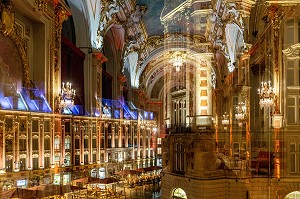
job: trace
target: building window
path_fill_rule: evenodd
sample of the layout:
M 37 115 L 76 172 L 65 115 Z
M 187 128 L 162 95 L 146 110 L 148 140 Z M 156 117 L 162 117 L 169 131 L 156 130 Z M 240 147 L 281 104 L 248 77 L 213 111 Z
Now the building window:
M 161 148 L 157 148 L 157 154 L 161 154 Z
M 92 148 L 97 148 L 97 143 L 96 145 L 97 141 L 98 140 L 94 139 L 92 141 Z
M 45 138 L 44 141 L 44 150 L 50 150 L 50 139 L 49 138 Z
M 118 136 L 115 140 L 115 148 L 118 148 L 119 147 L 119 143 Z
M 60 165 L 60 156 L 55 156 L 55 163 L 56 165 Z
M 174 171 L 177 172 L 184 172 L 184 148 L 182 143 L 175 143 L 174 156 L 175 154 L 174 162 L 175 160 L 174 165 Z
M 65 137 L 65 149 L 68 150 L 71 148 L 71 140 L 68 136 L 66 139 Z
M 88 139 L 84 139 L 84 147 L 85 149 L 89 148 L 89 140 Z
M 286 103 L 287 105 L 287 124 L 299 124 L 300 112 L 300 97 L 298 96 L 288 96 Z
M 158 138 L 157 140 L 157 144 L 160 145 L 161 145 L 161 138 Z
M 39 139 L 32 139 L 32 150 L 39 150 Z
M 84 164 L 88 164 L 89 162 L 89 158 L 88 154 L 84 154 Z
M 290 172 L 293 173 L 300 173 L 300 144 L 296 143 L 290 143 L 290 152 L 289 156 L 290 160 Z
M 44 168 L 50 168 L 50 157 L 44 157 Z
M 25 171 L 26 167 L 26 158 L 20 158 L 20 171 Z
M 75 155 L 75 165 L 80 165 L 80 155 Z
M 66 155 L 65 158 L 65 163 L 64 161 L 65 165 L 66 166 L 71 166 L 71 156 L 70 155 Z
M 26 139 L 19 139 L 19 151 L 26 151 L 27 149 L 27 144 Z
M 60 148 L 60 137 L 55 137 L 54 144 L 54 149 L 59 150 Z
M 84 139 L 84 148 L 89 148 L 89 139 Z
M 70 126 L 70 122 L 65 122 L 65 132 L 71 132 Z
M 38 158 L 34 158 L 32 159 L 33 165 L 33 170 L 35 170 L 39 169 L 39 159 Z
M 13 160 L 12 159 L 8 159 L 7 157 L 5 164 L 6 172 L 12 172 L 13 164 Z
M 5 142 L 5 152 L 12 152 L 13 150 L 13 140 L 11 139 L 6 139 Z
M 80 140 L 79 139 L 75 139 L 75 149 L 80 149 Z
M 93 154 L 92 157 L 93 159 L 93 163 L 96 163 L 97 159 L 96 161 L 97 157 L 96 159 L 97 155 L 98 154 Z

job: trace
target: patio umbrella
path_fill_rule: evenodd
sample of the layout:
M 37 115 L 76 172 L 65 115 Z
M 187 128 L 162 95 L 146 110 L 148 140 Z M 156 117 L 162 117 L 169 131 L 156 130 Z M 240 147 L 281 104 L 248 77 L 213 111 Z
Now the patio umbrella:
M 11 189 L 9 190 L 3 190 L 1 193 L 1 197 L 0 198 L 10 198 L 14 192 L 15 190 L 16 189 Z
M 5 198 L 16 198 L 29 199 L 34 197 L 35 193 L 35 191 L 33 190 L 24 189 L 20 188 L 16 188 L 13 192 L 9 197 L 2 197 Z
M 163 168 L 159 166 L 152 166 L 148 167 L 150 169 L 148 170 L 154 171 L 155 170 L 159 170 Z
M 108 177 L 103 179 L 98 179 L 100 180 L 96 183 L 103 184 L 109 184 L 118 182 L 119 180 L 114 178 Z

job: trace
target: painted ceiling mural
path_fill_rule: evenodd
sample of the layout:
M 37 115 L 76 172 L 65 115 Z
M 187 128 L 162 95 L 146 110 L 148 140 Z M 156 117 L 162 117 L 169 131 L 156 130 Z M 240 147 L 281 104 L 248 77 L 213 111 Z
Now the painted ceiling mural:
M 142 5 L 146 5 L 148 10 L 147 11 L 143 19 L 149 36 L 159 35 L 163 35 L 163 30 L 164 28 L 160 21 L 160 16 L 164 6 L 164 0 L 150 0 L 152 1 L 146 0 L 137 0 L 137 4 Z

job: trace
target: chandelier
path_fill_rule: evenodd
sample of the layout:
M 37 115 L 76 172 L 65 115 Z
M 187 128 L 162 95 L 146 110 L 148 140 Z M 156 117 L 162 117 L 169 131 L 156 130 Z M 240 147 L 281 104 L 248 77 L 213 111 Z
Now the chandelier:
M 171 57 L 170 63 L 175 67 L 176 72 L 179 72 L 181 67 L 185 61 L 185 54 L 184 56 L 183 52 L 176 51 L 176 53 L 175 51 Z
M 274 103 L 274 97 L 275 95 L 273 91 L 273 87 L 271 87 L 271 83 L 269 80 L 267 84 L 267 82 L 261 82 L 261 87 L 262 88 L 258 89 L 258 94 L 260 99 L 259 104 L 261 108 L 268 107 L 272 106 Z
M 225 126 L 229 125 L 229 115 L 225 112 L 222 117 L 222 125 Z
M 243 124 L 246 118 L 246 106 L 244 102 L 239 102 L 236 108 L 236 110 L 235 117 L 238 122 L 238 126 L 240 126 L 240 128 Z
M 59 103 L 59 107 L 62 108 L 70 107 L 70 108 L 74 106 L 74 100 L 76 91 L 73 89 L 72 88 L 72 84 L 68 82 L 65 84 L 63 81 L 61 91 L 59 95 L 60 101 Z

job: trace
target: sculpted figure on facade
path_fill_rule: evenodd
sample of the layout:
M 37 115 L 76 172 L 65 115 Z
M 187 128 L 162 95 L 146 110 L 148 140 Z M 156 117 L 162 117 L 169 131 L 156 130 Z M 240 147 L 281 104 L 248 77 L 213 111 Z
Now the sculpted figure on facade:
M 145 6 L 137 5 L 136 6 L 135 10 L 130 16 L 130 17 L 127 22 L 127 26 L 130 27 L 134 24 L 139 23 L 144 15 L 146 13 L 147 9 Z
M 0 6 L 1 16 L 1 29 L 4 35 L 9 35 L 13 32 L 14 28 L 14 23 L 15 19 L 13 5 L 11 1 L 3 1 Z
M 111 22 L 115 13 L 119 12 L 120 8 L 119 4 L 117 0 L 113 0 L 109 2 L 111 3 L 102 3 L 104 4 L 103 8 L 101 12 L 101 16 L 97 33 L 96 46 L 98 49 L 102 49 L 103 45 L 103 35 L 105 31 Z

